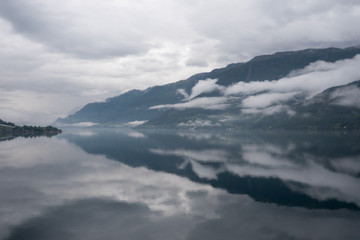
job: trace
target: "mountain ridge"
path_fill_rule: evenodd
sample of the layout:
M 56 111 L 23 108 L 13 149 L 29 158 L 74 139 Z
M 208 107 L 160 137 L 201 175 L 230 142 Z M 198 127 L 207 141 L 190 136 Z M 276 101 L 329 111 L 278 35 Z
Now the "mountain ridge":
M 63 119 L 58 119 L 56 124 L 71 124 L 83 122 L 91 122 L 103 125 L 116 125 L 127 126 L 127 123 L 136 122 L 146 122 L 142 127 L 162 127 L 166 126 L 177 127 L 181 119 L 196 121 L 198 115 L 207 116 L 204 120 L 211 121 L 211 115 L 229 115 L 229 108 L 225 111 L 220 111 L 199 108 L 178 110 L 186 102 L 190 104 L 195 101 L 206 100 L 219 100 L 224 96 L 224 91 L 239 83 L 243 84 L 257 82 L 270 82 L 285 78 L 292 72 L 303 69 L 317 62 L 323 62 L 329 64 L 337 64 L 339 61 L 351 59 L 360 53 L 360 47 L 350 47 L 342 49 L 338 48 L 314 49 L 308 49 L 297 51 L 278 52 L 273 54 L 257 56 L 245 63 L 232 63 L 223 68 L 215 69 L 209 72 L 199 73 L 192 76 L 184 80 L 164 85 L 151 87 L 145 90 L 132 90 L 125 93 L 108 99 L 104 102 L 94 103 L 89 103 L 77 112 Z M 190 97 L 196 87 L 200 87 L 201 84 L 209 89 L 202 92 L 194 97 Z M 233 106 L 229 106 L 231 115 L 244 115 L 242 118 L 246 116 Z M 228 96 L 226 104 L 232 101 L 234 105 L 241 105 L 244 98 L 240 99 L 239 95 L 235 95 L 241 100 L 231 100 Z M 177 118 L 173 125 L 163 124 L 172 118 Z M 237 126 L 230 124 L 231 127 L 241 127 L 247 125 L 238 121 Z M 225 127 L 226 124 L 219 124 Z

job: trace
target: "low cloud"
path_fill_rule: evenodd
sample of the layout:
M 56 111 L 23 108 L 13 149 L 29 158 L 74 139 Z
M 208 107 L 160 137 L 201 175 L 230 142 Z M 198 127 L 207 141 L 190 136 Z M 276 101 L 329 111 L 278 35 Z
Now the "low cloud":
M 191 94 L 188 99 L 190 100 L 204 93 L 209 93 L 213 92 L 217 90 L 222 91 L 226 88 L 215 83 L 219 80 L 215 79 L 206 79 L 204 80 L 199 80 L 196 85 L 192 88 L 191 93 Z
M 216 84 L 217 79 L 207 79 L 198 81 L 192 89 L 190 95 L 183 89 L 179 89 L 178 93 L 184 96 L 183 102 L 175 104 L 167 104 L 154 106 L 149 109 L 165 109 L 169 108 L 180 109 L 198 108 L 214 110 L 223 110 L 231 106 L 238 105 L 242 112 L 248 114 L 260 114 L 270 115 L 275 113 L 284 112 L 291 116 L 296 113 L 285 103 L 299 96 L 300 97 L 310 98 L 331 87 L 348 84 L 359 79 L 360 73 L 360 55 L 356 55 L 353 59 L 340 60 L 333 63 L 329 62 L 319 61 L 310 64 L 303 69 L 295 70 L 287 76 L 278 80 L 266 81 L 239 82 L 231 86 L 226 87 Z M 334 92 L 333 97 L 338 99 L 336 104 L 347 106 L 358 106 L 360 91 L 358 88 L 345 89 Z M 210 93 L 217 91 L 224 96 L 218 97 L 197 97 L 204 93 Z
M 346 86 L 342 88 L 338 89 L 331 93 L 331 99 L 334 99 L 333 104 L 342 106 L 355 107 L 360 108 L 360 89 L 359 87 L 350 85 L 351 86 Z
M 267 115 L 271 115 L 282 112 L 286 112 L 289 116 L 292 116 L 296 114 L 296 112 L 292 110 L 289 106 L 285 105 L 274 105 L 276 106 L 272 106 L 264 108 L 245 108 L 241 109 L 242 112 L 246 114 L 258 114 Z
M 178 109 L 183 110 L 181 109 L 200 108 L 210 110 L 222 110 L 228 107 L 230 105 L 226 102 L 229 100 L 225 97 L 204 97 L 200 98 L 196 98 L 187 102 L 174 104 L 171 104 L 157 105 L 149 108 L 152 109 L 172 109 L 170 108 Z
M 309 97 L 311 97 L 331 87 L 347 84 L 359 80 L 360 72 L 359 63 L 360 65 L 360 55 L 356 55 L 353 59 L 339 60 L 334 63 L 319 61 L 312 63 L 303 69 L 296 72 L 296 76 L 293 76 L 294 72 L 287 77 L 271 81 L 266 81 L 240 82 L 229 87 L 225 91 L 225 95 L 248 94 L 253 94 L 265 91 L 282 93 L 289 92 L 301 91 Z
M 290 92 L 288 93 L 270 93 L 260 94 L 248 97 L 243 100 L 241 105 L 242 107 L 242 112 L 248 114 L 256 114 L 260 113 L 264 115 L 270 115 L 281 112 L 285 112 L 291 116 L 296 113 L 286 105 L 281 103 L 288 101 L 295 96 L 300 92 Z
M 268 93 L 256 95 L 245 98 L 242 102 L 242 107 L 247 108 L 265 108 L 274 104 L 277 104 L 288 100 L 295 96 L 295 95 L 299 93 L 300 92 L 291 92 L 289 93 Z
M 185 99 L 189 98 L 189 96 L 187 92 L 183 89 L 179 89 L 178 88 L 177 93 L 182 95 Z

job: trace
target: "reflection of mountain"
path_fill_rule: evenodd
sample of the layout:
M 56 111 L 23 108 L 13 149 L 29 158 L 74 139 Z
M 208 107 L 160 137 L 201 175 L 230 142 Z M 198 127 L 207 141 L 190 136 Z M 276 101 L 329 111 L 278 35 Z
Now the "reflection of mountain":
M 5 140 L 9 140 L 18 137 L 30 137 L 46 136 L 50 137 L 58 134 L 62 132 L 60 129 L 55 128 L 51 126 L 44 127 L 36 126 L 16 126 L 14 123 L 10 122 L 6 122 L 1 119 L 0 120 L 0 141 Z
M 360 140 L 358 136 L 324 135 L 317 134 L 309 135 L 302 134 L 246 133 L 239 134 L 201 133 L 194 134 L 188 133 L 179 134 L 175 132 L 155 132 L 149 131 L 143 133 L 125 132 L 121 133 L 101 132 L 88 136 L 68 134 L 63 136 L 70 142 L 74 143 L 90 154 L 100 154 L 133 167 L 144 167 L 157 171 L 161 171 L 186 177 L 193 181 L 208 184 L 218 188 L 222 188 L 231 193 L 246 194 L 258 201 L 275 203 L 279 205 L 334 209 L 340 208 L 359 209 L 360 197 L 358 190 L 360 183 L 358 177 L 360 164 L 357 160 L 360 155 L 360 147 L 355 144 Z
M 355 55 L 360 54 L 360 48 L 354 47 L 343 49 L 332 48 L 324 49 L 313 49 L 291 52 L 283 52 L 270 55 L 259 56 L 245 63 L 231 64 L 224 68 L 214 70 L 210 72 L 197 74 L 185 80 L 170 84 L 148 88 L 144 91 L 133 90 L 99 103 L 90 103 L 74 114 L 64 119 L 59 119 L 58 123 L 74 124 L 82 122 L 91 122 L 101 124 L 117 124 L 124 125 L 143 124 L 142 127 L 220 127 L 253 128 L 320 129 L 359 128 L 360 112 L 358 97 L 360 89 L 355 83 L 352 87 L 356 90 L 349 89 L 351 95 L 341 91 L 343 98 L 333 94 L 327 102 L 319 101 L 314 104 L 309 104 L 322 96 L 322 92 L 333 87 L 342 86 L 359 80 L 360 72 L 358 67 L 360 58 Z

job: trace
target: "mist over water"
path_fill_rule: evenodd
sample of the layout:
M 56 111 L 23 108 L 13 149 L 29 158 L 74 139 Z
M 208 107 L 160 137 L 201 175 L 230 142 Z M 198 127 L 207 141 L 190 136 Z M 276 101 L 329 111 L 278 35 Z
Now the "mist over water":
M 194 131 L 77 130 L 73 129 L 55 137 L 19 138 L 0 142 L 0 239 L 228 239 L 355 239 L 359 236 L 360 212 L 360 135 L 347 133 L 249 132 Z

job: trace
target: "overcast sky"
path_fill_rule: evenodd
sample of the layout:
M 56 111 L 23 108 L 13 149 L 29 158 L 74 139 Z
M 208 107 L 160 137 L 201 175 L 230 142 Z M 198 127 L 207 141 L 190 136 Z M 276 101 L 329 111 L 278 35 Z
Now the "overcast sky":
M 337 0 L 213 0 L 34 0 L 0 0 L 0 118 L 20 124 L 48 124 L 91 101 L 99 101 L 134 88 L 140 89 L 184 79 L 195 73 L 206 71 L 235 62 L 246 61 L 257 55 L 289 50 L 296 50 L 308 48 L 360 46 L 360 0 L 341 1 Z

